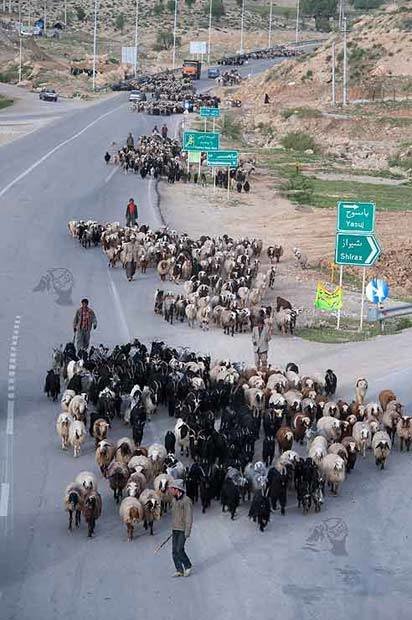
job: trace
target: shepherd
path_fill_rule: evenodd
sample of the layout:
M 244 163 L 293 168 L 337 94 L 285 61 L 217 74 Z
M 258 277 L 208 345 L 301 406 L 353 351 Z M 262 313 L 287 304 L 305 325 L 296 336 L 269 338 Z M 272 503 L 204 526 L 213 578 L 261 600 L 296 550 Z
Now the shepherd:
M 172 555 L 176 570 L 175 577 L 187 577 L 191 574 L 192 565 L 190 560 L 185 551 L 185 543 L 190 536 L 192 527 L 193 517 L 193 509 L 192 502 L 186 494 L 183 484 L 183 480 L 176 479 L 170 486 L 170 492 L 174 498 L 172 506 Z
M 253 328 L 252 333 L 252 340 L 254 351 L 256 368 L 259 370 L 263 370 L 267 368 L 268 353 L 270 337 L 271 339 L 269 328 L 264 321 L 264 314 L 261 313 L 256 324 Z
M 97 320 L 94 311 L 88 306 L 89 302 L 87 298 L 81 299 L 81 307 L 76 312 L 73 323 L 73 327 L 76 341 L 76 347 L 77 353 L 82 350 L 87 351 L 89 346 L 91 329 L 96 329 L 97 325 Z
M 138 215 L 137 205 L 135 203 L 133 198 L 130 198 L 126 208 L 126 215 L 125 213 L 126 221 L 126 226 L 128 227 L 135 226 L 137 221 Z

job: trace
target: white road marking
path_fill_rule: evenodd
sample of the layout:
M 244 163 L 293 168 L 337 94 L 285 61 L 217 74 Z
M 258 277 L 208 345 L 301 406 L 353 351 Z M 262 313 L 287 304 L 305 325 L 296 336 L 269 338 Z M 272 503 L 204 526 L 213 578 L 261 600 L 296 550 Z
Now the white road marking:
M 20 181 L 24 178 L 60 149 L 75 140 L 101 120 L 112 114 L 125 105 L 124 103 L 115 108 L 101 115 L 78 132 L 72 136 L 57 145 L 28 168 L 0 190 L 0 198 Z M 20 319 L 20 315 L 16 318 Z
M 131 337 L 122 305 L 119 295 L 111 274 L 110 269 L 107 270 L 109 281 L 111 291 L 113 296 L 118 315 L 120 320 L 121 330 L 126 341 L 130 341 Z
M 1 486 L 0 507 L 0 517 L 7 517 L 8 513 L 9 495 L 9 484 L 7 483 L 2 483 Z
M 6 434 L 9 435 L 13 435 L 14 433 L 14 408 L 15 402 L 13 397 L 13 399 L 9 398 L 7 405 L 7 415 Z
M 106 178 L 105 177 L 104 183 L 107 184 L 116 173 L 118 171 L 118 167 L 116 165 L 111 172 L 110 172 Z

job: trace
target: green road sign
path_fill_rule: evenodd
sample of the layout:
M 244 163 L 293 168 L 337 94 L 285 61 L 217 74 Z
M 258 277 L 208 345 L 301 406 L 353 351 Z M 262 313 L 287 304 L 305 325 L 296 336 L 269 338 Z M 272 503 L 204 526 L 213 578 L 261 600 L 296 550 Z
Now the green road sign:
M 335 257 L 335 262 L 340 265 L 367 266 L 373 265 L 381 254 L 381 248 L 376 238 L 372 235 L 354 234 L 340 233 L 338 232 L 336 236 Z
M 215 132 L 208 132 L 186 131 L 183 134 L 183 142 L 182 151 L 200 151 L 205 152 L 218 150 L 219 146 L 219 133 Z
M 207 165 L 211 166 L 234 167 L 238 167 L 238 160 L 239 152 L 234 150 L 218 150 L 220 151 L 208 152 Z
M 337 229 L 339 232 L 370 233 L 374 232 L 375 216 L 375 203 L 361 203 L 340 201 L 338 204 L 338 212 Z
M 199 151 L 188 151 L 188 162 L 191 163 L 199 163 L 201 160 L 202 153 Z
M 216 118 L 220 117 L 220 109 L 215 107 L 200 107 L 200 116 L 206 118 Z

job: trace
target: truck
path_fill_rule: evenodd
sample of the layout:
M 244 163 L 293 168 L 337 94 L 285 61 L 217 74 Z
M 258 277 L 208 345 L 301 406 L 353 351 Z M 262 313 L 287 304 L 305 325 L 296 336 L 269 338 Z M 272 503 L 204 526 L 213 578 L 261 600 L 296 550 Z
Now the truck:
M 193 79 L 199 80 L 201 75 L 201 62 L 196 60 L 184 60 L 182 69 L 182 73 L 183 77 L 189 77 Z

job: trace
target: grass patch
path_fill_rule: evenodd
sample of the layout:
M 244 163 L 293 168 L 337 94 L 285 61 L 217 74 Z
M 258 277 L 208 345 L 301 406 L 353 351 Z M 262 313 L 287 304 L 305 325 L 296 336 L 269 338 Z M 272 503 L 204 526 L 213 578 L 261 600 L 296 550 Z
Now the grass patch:
M 356 200 L 366 202 L 370 201 L 375 202 L 377 209 L 381 211 L 399 211 L 412 210 L 412 184 L 408 183 L 403 185 L 394 186 L 384 185 L 376 185 L 365 183 L 358 183 L 350 181 L 330 181 L 313 178 L 313 191 L 311 204 L 316 207 L 323 208 L 327 208 L 334 207 L 338 200 Z
M 385 321 L 383 334 L 379 324 L 364 322 L 363 332 L 359 332 L 358 329 L 359 322 L 354 320 L 342 320 L 340 331 L 336 330 L 336 319 L 327 321 L 327 325 L 323 322 L 316 326 L 308 327 L 304 327 L 296 330 L 296 335 L 304 339 L 316 342 L 334 344 L 363 341 L 382 335 L 393 335 L 399 333 L 405 329 L 412 329 L 412 319 L 405 317 L 398 318 Z
M 14 104 L 14 100 L 0 95 L 0 110 L 8 107 Z
M 296 131 L 294 132 L 290 132 L 283 136 L 281 142 L 285 149 L 294 151 L 299 152 L 303 152 L 307 150 L 316 151 L 316 145 L 314 140 L 311 135 L 301 131 Z
M 234 141 L 242 142 L 242 128 L 241 121 L 234 116 L 234 115 L 229 113 L 225 113 L 220 123 L 220 129 L 224 137 L 227 139 Z

